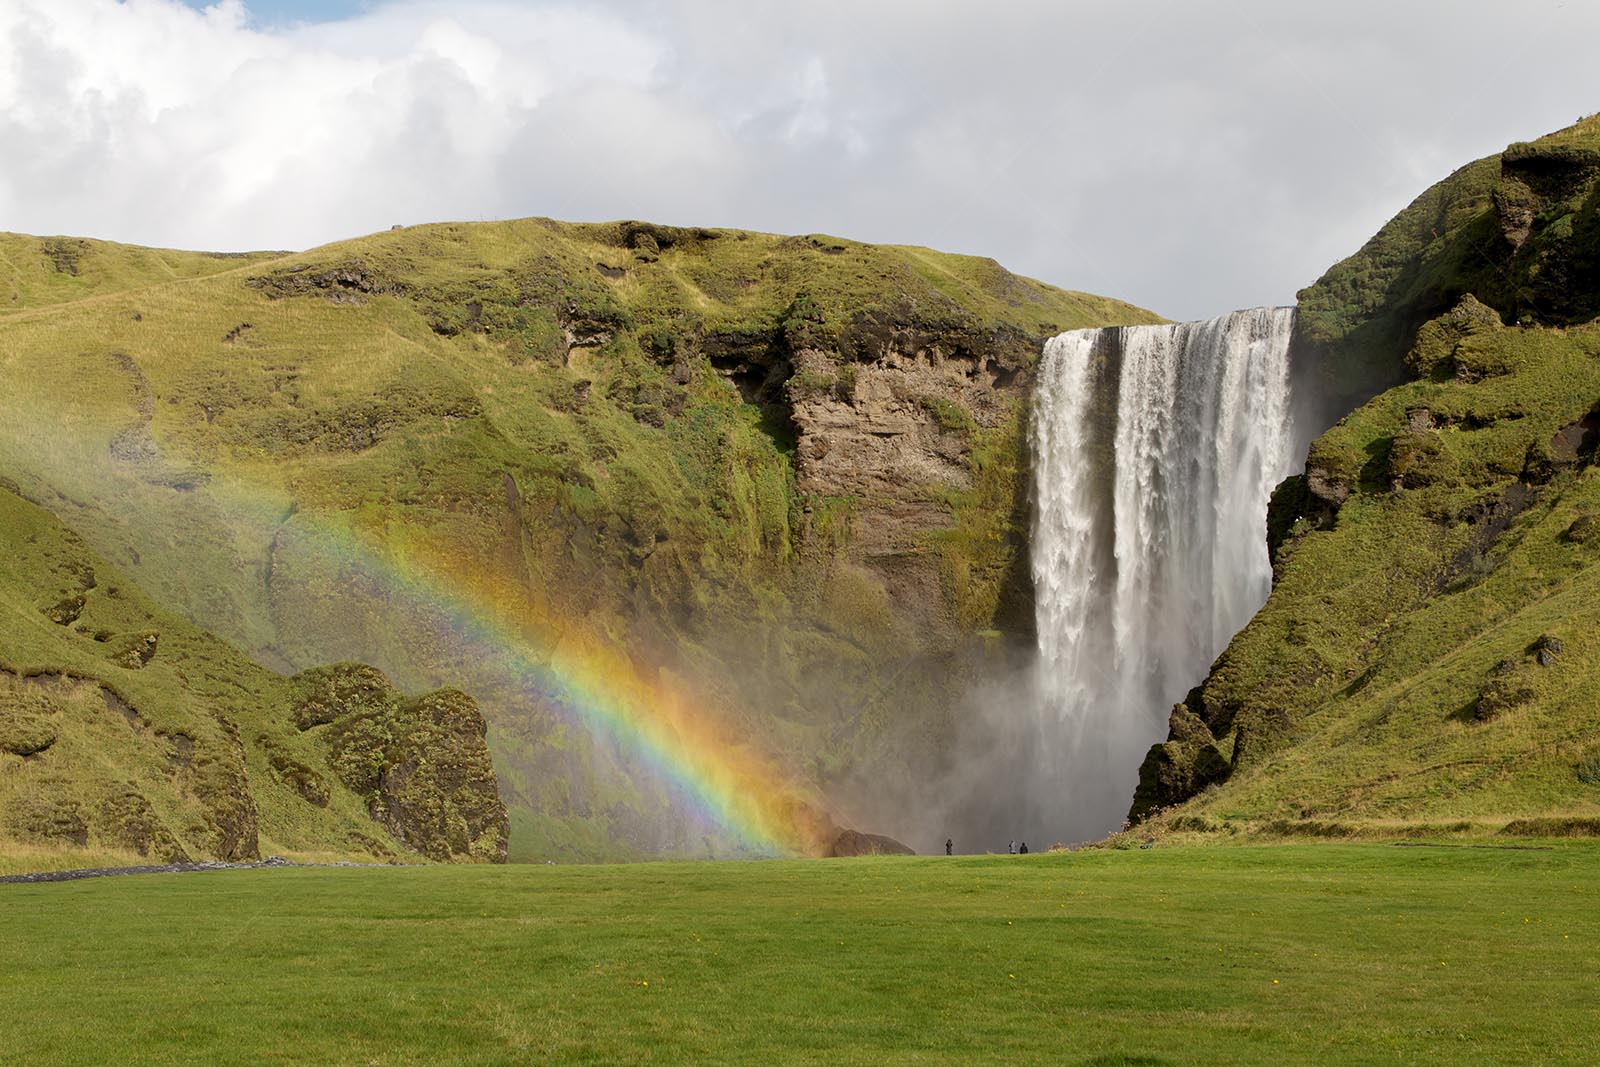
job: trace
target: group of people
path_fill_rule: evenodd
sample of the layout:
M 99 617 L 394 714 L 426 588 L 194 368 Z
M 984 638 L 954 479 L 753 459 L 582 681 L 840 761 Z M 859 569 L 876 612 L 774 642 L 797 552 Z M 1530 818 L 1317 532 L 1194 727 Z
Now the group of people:
M 1025 855 L 1030 853 L 1026 842 L 1022 842 L 1019 847 L 1018 842 L 1011 840 L 1008 846 L 1008 854 L 1020 854 Z M 953 839 L 947 838 L 945 845 L 947 855 L 953 855 Z

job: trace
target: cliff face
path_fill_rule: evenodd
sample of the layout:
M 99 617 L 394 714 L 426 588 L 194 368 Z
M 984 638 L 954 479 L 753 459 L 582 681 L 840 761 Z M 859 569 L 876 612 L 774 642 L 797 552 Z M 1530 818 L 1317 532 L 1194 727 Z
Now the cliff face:
M 1595 258 L 1600 120 L 1593 120 L 1463 169 L 1418 200 L 1363 249 L 1302 295 L 1303 329 L 1320 343 L 1321 371 L 1367 367 L 1404 381 L 1352 411 L 1311 446 L 1306 473 L 1281 485 L 1268 518 L 1276 581 L 1270 600 L 1172 716 L 1169 740 L 1149 753 L 1131 814 L 1140 819 L 1171 807 L 1161 824 L 1203 828 L 1263 826 L 1342 834 L 1368 823 L 1560 827 L 1581 824 L 1600 808 L 1594 768 L 1600 731 L 1599 570 L 1588 534 L 1600 502 L 1595 458 L 1600 424 L 1600 281 Z
M 434 694 L 404 705 L 377 672 L 362 668 L 393 704 L 381 745 L 362 750 L 363 764 L 379 779 L 376 789 L 352 780 L 324 746 L 307 742 L 292 725 L 294 686 L 188 622 L 156 607 L 71 532 L 5 488 L 0 491 L 0 861 L 20 852 L 33 867 L 73 861 L 74 854 L 114 861 L 254 860 L 269 853 L 388 861 L 414 854 L 437 859 L 504 859 L 506 827 L 476 707 L 461 694 Z
M 843 241 L 622 223 L 586 226 L 527 219 L 509 224 L 420 226 L 277 259 L 249 259 L 230 272 L 61 302 L 33 283 L 0 319 L 10 391 L 0 402 L 0 466 L 154 595 L 286 673 L 341 659 L 372 663 L 408 692 L 455 686 L 482 706 L 516 857 L 612 858 L 734 849 L 640 764 L 637 751 L 581 717 L 559 691 L 561 664 L 605 661 L 604 684 L 638 694 L 684 690 L 712 733 L 767 753 L 798 780 L 842 799 L 841 819 L 884 784 L 936 777 L 971 683 L 1033 647 L 1025 551 L 1025 393 L 1042 339 L 1069 327 L 1152 320 L 1137 308 L 1020 279 L 991 261 Z
M 1029 468 L 1023 447 L 1033 368 L 1043 338 L 1005 327 L 952 329 L 919 322 L 908 308 L 898 315 L 858 316 L 834 348 L 802 347 L 797 351 L 788 392 L 796 430 L 796 487 L 803 494 L 854 502 L 848 560 L 871 567 L 892 585 L 912 627 L 936 640 L 953 641 L 980 629 L 998 629 L 1026 642 L 1032 633 L 1031 587 L 1026 570 L 1026 484 Z

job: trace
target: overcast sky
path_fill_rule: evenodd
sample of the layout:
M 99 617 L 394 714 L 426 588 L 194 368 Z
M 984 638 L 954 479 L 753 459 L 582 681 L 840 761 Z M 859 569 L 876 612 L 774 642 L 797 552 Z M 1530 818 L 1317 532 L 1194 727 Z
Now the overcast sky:
M 1462 163 L 1600 111 L 1600 4 L 1589 0 L 1289 3 L 1282 0 L 1131 0 L 546 2 L 542 0 L 232 0 L 214 5 L 176 0 L 0 0 L 0 229 L 208 249 L 301 248 L 402 223 L 540 215 L 587 220 L 619 218 L 829 234 L 991 255 L 1012 269 L 1064 286 L 1117 295 L 1173 317 L 1204 317 L 1249 304 L 1284 303 L 1430 183 Z

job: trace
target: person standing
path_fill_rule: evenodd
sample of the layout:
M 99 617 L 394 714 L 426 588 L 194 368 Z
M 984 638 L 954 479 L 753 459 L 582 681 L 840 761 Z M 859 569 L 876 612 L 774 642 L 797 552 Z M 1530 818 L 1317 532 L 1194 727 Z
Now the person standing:
M 1008 854 L 1016 854 L 1016 843 L 1014 839 L 1008 843 Z
M 945 845 L 947 856 L 953 855 L 953 839 L 947 838 Z

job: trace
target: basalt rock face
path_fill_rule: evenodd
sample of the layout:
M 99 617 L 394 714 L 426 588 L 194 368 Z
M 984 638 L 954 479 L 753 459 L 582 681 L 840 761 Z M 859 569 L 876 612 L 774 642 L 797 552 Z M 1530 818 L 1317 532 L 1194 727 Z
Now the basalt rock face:
M 1028 463 L 1018 428 L 1031 392 L 1034 363 L 1043 340 L 1006 327 L 987 330 L 920 321 L 910 308 L 855 317 L 831 347 L 803 347 L 794 352 L 787 390 L 789 417 L 797 429 L 796 478 L 798 490 L 817 497 L 852 500 L 848 558 L 881 574 L 895 588 L 898 608 L 915 629 L 951 638 L 978 625 L 1011 632 L 1024 642 L 1031 640 L 1032 599 L 1025 568 L 1013 565 L 1026 559 L 1024 528 Z M 952 504 L 997 523 L 961 579 L 953 580 L 948 553 L 928 550 L 939 534 L 951 530 Z
M 1600 117 L 1462 169 L 1418 199 L 1362 249 L 1301 295 L 1300 314 L 1323 372 L 1341 369 L 1362 386 L 1341 404 L 1391 377 L 1395 383 L 1344 416 L 1310 445 L 1306 472 L 1280 485 L 1268 513 L 1274 584 L 1269 599 L 1170 719 L 1169 740 L 1150 752 L 1131 816 L 1157 819 L 1175 805 L 1186 824 L 1286 826 L 1333 817 L 1347 824 L 1460 821 L 1547 827 L 1586 817 L 1596 800 L 1589 741 L 1600 728 L 1600 657 L 1571 654 L 1600 644 L 1600 565 L 1590 533 L 1600 504 L 1600 301 L 1594 254 L 1600 167 Z

